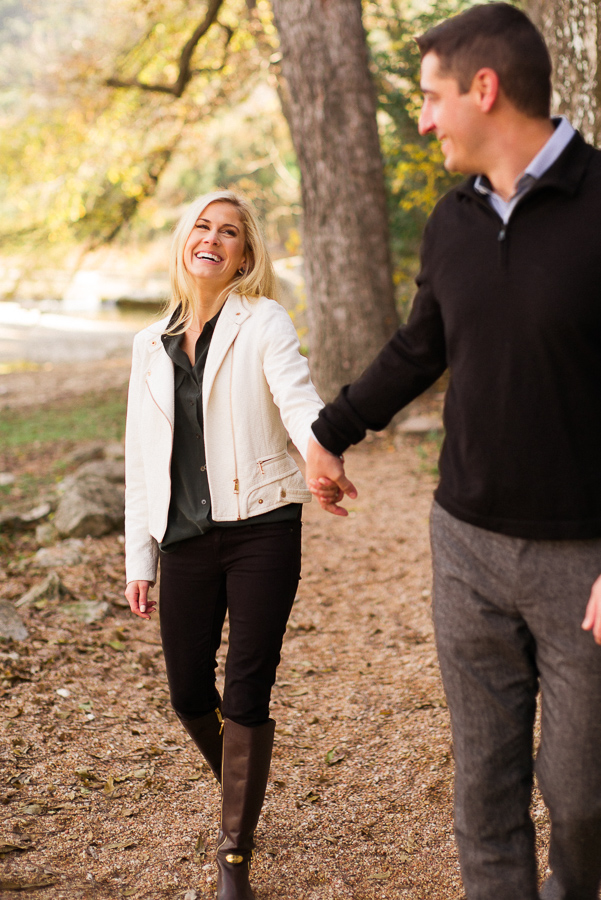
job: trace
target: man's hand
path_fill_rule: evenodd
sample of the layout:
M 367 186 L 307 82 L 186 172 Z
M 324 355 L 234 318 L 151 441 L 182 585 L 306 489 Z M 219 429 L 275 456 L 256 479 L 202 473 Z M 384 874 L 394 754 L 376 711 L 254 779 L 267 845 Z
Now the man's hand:
M 342 459 L 325 450 L 317 441 L 311 438 L 307 449 L 306 472 L 306 480 L 310 490 L 318 500 L 323 509 L 336 515 L 347 516 L 348 512 L 345 508 L 337 505 L 346 493 L 351 499 L 357 498 L 357 492 L 354 486 L 345 475 Z
M 591 630 L 596 643 L 601 645 L 601 575 L 593 585 L 582 625 L 583 630 Z
M 125 596 L 129 603 L 132 613 L 144 619 L 150 619 L 151 614 L 155 611 L 156 605 L 153 600 L 148 599 L 148 590 L 154 583 L 149 581 L 141 580 L 128 582 L 125 592 Z

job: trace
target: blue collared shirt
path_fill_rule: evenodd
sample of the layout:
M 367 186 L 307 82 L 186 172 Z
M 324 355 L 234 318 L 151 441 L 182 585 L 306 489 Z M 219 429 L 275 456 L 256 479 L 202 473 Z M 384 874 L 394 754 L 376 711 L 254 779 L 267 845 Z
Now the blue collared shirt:
M 566 118 L 562 116 L 553 118 L 555 129 L 553 134 L 515 182 L 515 192 L 509 200 L 504 199 L 494 191 L 487 177 L 482 175 L 477 177 L 473 187 L 479 192 L 487 197 L 490 204 L 500 216 L 504 224 L 507 224 L 516 205 L 523 196 L 533 185 L 552 165 L 556 161 L 573 137 L 575 130 Z

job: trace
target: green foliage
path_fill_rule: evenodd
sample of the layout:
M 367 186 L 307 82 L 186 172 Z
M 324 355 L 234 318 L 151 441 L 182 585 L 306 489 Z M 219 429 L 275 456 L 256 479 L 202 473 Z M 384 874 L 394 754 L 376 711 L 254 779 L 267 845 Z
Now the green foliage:
M 166 170 L 186 172 L 177 186 L 195 188 L 210 181 L 206 159 L 215 153 L 205 135 L 231 107 L 238 105 L 269 77 L 269 59 L 277 45 L 268 0 L 260 0 L 252 11 L 245 0 L 224 0 L 218 15 L 192 53 L 190 78 L 181 97 L 168 91 L 177 82 L 183 48 L 209 8 L 208 0 L 195 5 L 183 0 L 106 0 L 100 5 L 87 0 L 28 1 L 0 0 L 0 153 L 5 163 L 0 174 L 0 240 L 6 249 L 25 246 L 34 250 L 82 242 L 88 250 L 111 240 L 131 221 L 142 222 L 148 233 L 171 224 L 159 207 L 191 199 L 187 190 L 152 204 Z M 110 86 L 114 83 L 154 85 L 157 90 Z M 226 166 L 219 180 L 232 177 L 231 166 Z
M 67 403 L 57 403 L 33 409 L 15 410 L 4 410 L 0 419 L 0 446 L 5 450 L 31 444 L 38 446 L 66 441 L 73 442 L 100 440 L 107 442 L 123 439 L 124 430 L 126 400 L 125 389 L 109 391 L 104 395 L 88 394 Z

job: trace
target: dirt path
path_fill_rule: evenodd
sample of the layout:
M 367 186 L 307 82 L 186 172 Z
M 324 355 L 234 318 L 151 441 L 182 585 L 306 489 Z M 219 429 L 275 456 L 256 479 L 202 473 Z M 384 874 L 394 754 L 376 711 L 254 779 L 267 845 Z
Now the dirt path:
M 361 492 L 346 521 L 323 514 L 313 502 L 305 512 L 303 577 L 287 635 L 272 708 L 278 731 L 267 799 L 258 832 L 253 878 L 258 900 L 397 900 L 448 900 L 463 897 L 452 833 L 452 762 L 448 716 L 437 668 L 430 616 L 430 570 L 427 523 L 434 478 L 430 472 L 433 450 L 411 438 L 377 438 L 348 453 L 348 470 Z M 56 603 L 23 611 L 30 637 L 24 642 L 0 644 L 1 707 L 0 764 L 3 770 L 0 879 L 2 899 L 20 896 L 9 885 L 40 884 L 34 895 L 55 900 L 131 898 L 213 898 L 215 883 L 213 852 L 219 808 L 218 790 L 169 707 L 157 622 L 145 624 L 122 609 L 122 542 L 116 537 L 84 541 L 85 563 L 58 571 L 68 587 L 79 597 L 109 600 L 111 613 L 98 625 L 76 625 Z M 30 542 L 0 570 L 0 595 L 13 600 L 46 575 L 29 562 L 36 545 Z

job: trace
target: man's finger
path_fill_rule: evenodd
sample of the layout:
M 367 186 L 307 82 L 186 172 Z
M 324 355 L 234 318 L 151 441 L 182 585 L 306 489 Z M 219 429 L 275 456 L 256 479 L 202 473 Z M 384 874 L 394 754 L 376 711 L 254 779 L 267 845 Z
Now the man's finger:
M 327 511 L 335 515 L 344 517 L 348 516 L 348 510 L 343 507 L 331 502 L 326 502 L 322 504 L 322 508 Z
M 352 499 L 355 499 L 357 496 L 357 491 L 355 487 L 352 482 L 343 474 L 337 478 L 336 482 L 341 490 L 348 496 Z

